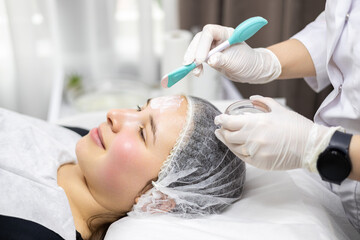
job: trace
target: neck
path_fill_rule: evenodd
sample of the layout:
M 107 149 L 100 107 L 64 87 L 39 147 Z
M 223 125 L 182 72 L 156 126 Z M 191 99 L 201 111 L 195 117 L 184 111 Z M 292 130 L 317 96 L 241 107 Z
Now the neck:
M 88 220 L 92 217 L 101 214 L 105 214 L 109 212 L 95 201 L 89 190 L 84 177 L 81 170 L 77 164 L 67 164 L 62 166 L 58 169 L 57 178 L 58 185 L 63 188 L 65 192 L 69 202 L 75 225 L 77 231 L 81 234 L 83 238 L 87 238 L 91 235 L 91 231 L 87 224 Z M 96 222 L 97 224 L 101 222 Z

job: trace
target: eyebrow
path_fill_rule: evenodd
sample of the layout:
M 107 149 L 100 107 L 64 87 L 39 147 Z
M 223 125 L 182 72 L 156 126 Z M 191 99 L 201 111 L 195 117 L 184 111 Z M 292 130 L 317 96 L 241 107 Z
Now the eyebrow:
M 155 144 L 156 140 L 156 138 L 157 126 L 155 122 L 152 114 L 149 115 L 149 116 L 151 128 L 153 135 L 153 144 Z M 153 99 L 151 98 L 150 97 L 147 101 L 147 105 L 145 106 L 148 106 L 149 105 L 151 100 Z

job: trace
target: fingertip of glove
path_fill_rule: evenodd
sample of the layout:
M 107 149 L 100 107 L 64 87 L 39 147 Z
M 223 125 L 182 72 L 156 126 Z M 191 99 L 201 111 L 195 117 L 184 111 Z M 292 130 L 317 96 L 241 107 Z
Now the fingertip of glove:
M 216 116 L 214 120 L 215 125 L 217 125 L 221 124 L 221 121 L 219 116 Z
M 279 106 L 279 103 L 272 98 L 268 97 L 264 97 L 260 95 L 254 95 L 249 98 L 252 101 L 257 101 L 261 102 L 266 105 L 269 111 L 272 111 L 270 110 L 276 107 Z
M 217 130 L 216 129 L 214 133 L 217 138 L 222 142 L 224 142 L 223 136 L 221 135 L 221 131 L 222 130 L 218 129 Z
M 252 100 L 259 100 L 265 98 L 263 96 L 259 95 L 252 95 L 252 97 L 251 95 L 249 99 Z
M 199 65 L 199 66 L 195 68 L 192 72 L 192 74 L 198 77 L 201 75 L 202 71 L 202 67 L 199 67 L 202 65 Z
M 210 57 L 207 62 L 211 67 L 217 67 L 220 61 L 220 57 L 221 53 L 216 53 Z
M 214 120 L 214 123 L 217 125 L 222 124 L 224 120 L 224 115 L 227 115 L 225 114 L 221 114 L 217 116 L 216 116 Z
M 188 65 L 192 63 L 194 61 L 192 59 L 188 58 L 187 60 L 185 57 L 182 63 L 182 65 Z

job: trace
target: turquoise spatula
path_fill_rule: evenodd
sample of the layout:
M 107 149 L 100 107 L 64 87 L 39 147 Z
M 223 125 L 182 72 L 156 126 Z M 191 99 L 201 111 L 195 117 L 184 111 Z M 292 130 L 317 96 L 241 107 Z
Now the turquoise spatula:
M 222 51 L 232 45 L 238 43 L 245 41 L 251 37 L 259 30 L 268 23 L 266 19 L 259 17 L 253 17 L 246 20 L 236 27 L 231 37 L 226 41 L 214 48 L 209 52 L 207 57 L 205 61 L 207 61 L 209 57 L 213 55 L 214 53 Z M 198 66 L 195 62 L 191 63 L 191 64 L 183 66 L 164 76 L 161 81 L 161 85 L 165 88 L 168 88 L 172 86 L 183 78 L 195 68 Z

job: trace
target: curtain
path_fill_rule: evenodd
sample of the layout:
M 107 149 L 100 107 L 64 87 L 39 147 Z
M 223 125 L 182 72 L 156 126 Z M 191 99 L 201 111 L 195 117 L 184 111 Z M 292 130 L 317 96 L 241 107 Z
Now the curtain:
M 236 27 L 240 23 L 248 18 L 255 16 L 261 16 L 268 20 L 269 24 L 262 29 L 246 42 L 252 47 L 266 47 L 273 44 L 287 39 L 302 29 L 309 23 L 313 21 L 324 9 L 326 0 L 234 0 L 181 0 L 179 3 L 179 18 L 180 28 L 190 30 L 194 32 L 201 31 L 202 27 L 207 24 L 218 24 L 232 27 Z M 245 98 L 255 94 L 272 97 L 284 97 L 288 106 L 306 117 L 312 119 L 317 109 L 325 97 L 329 94 L 332 89 L 330 86 L 319 93 L 315 93 L 306 83 L 303 79 L 286 80 L 276 81 L 267 84 L 259 85 L 254 85 L 242 83 L 235 83 L 236 87 Z
M 39 0 L 0 0 L 0 107 L 5 108 L 36 117 L 54 121 L 64 113 L 63 117 L 74 112 L 69 106 L 63 107 L 63 90 L 71 79 L 81 79 L 85 89 L 95 90 L 101 87 L 115 86 L 120 83 L 131 80 L 144 85 L 158 85 L 159 74 L 158 59 L 161 49 L 164 18 L 163 5 L 170 9 L 175 7 L 175 0 L 167 0 L 166 4 L 161 0 Z
M 54 57 L 53 40 L 51 34 L 51 30 L 50 13 L 48 7 L 52 1 L 47 1 L 47 4 L 40 4 L 36 1 L 6 0 L 0 0 L 0 50 L 1 54 L 0 61 L 0 106 L 23 113 L 40 117 L 46 118 L 47 111 L 51 88 L 53 75 L 54 69 Z
M 17 110 L 17 100 L 14 94 L 16 86 L 15 83 L 14 54 L 12 48 L 12 42 L 10 38 L 9 31 L 10 31 L 8 21 L 8 17 L 6 9 L 4 0 L 0 0 L 0 64 L 0 107 L 5 107 L 12 110 Z

